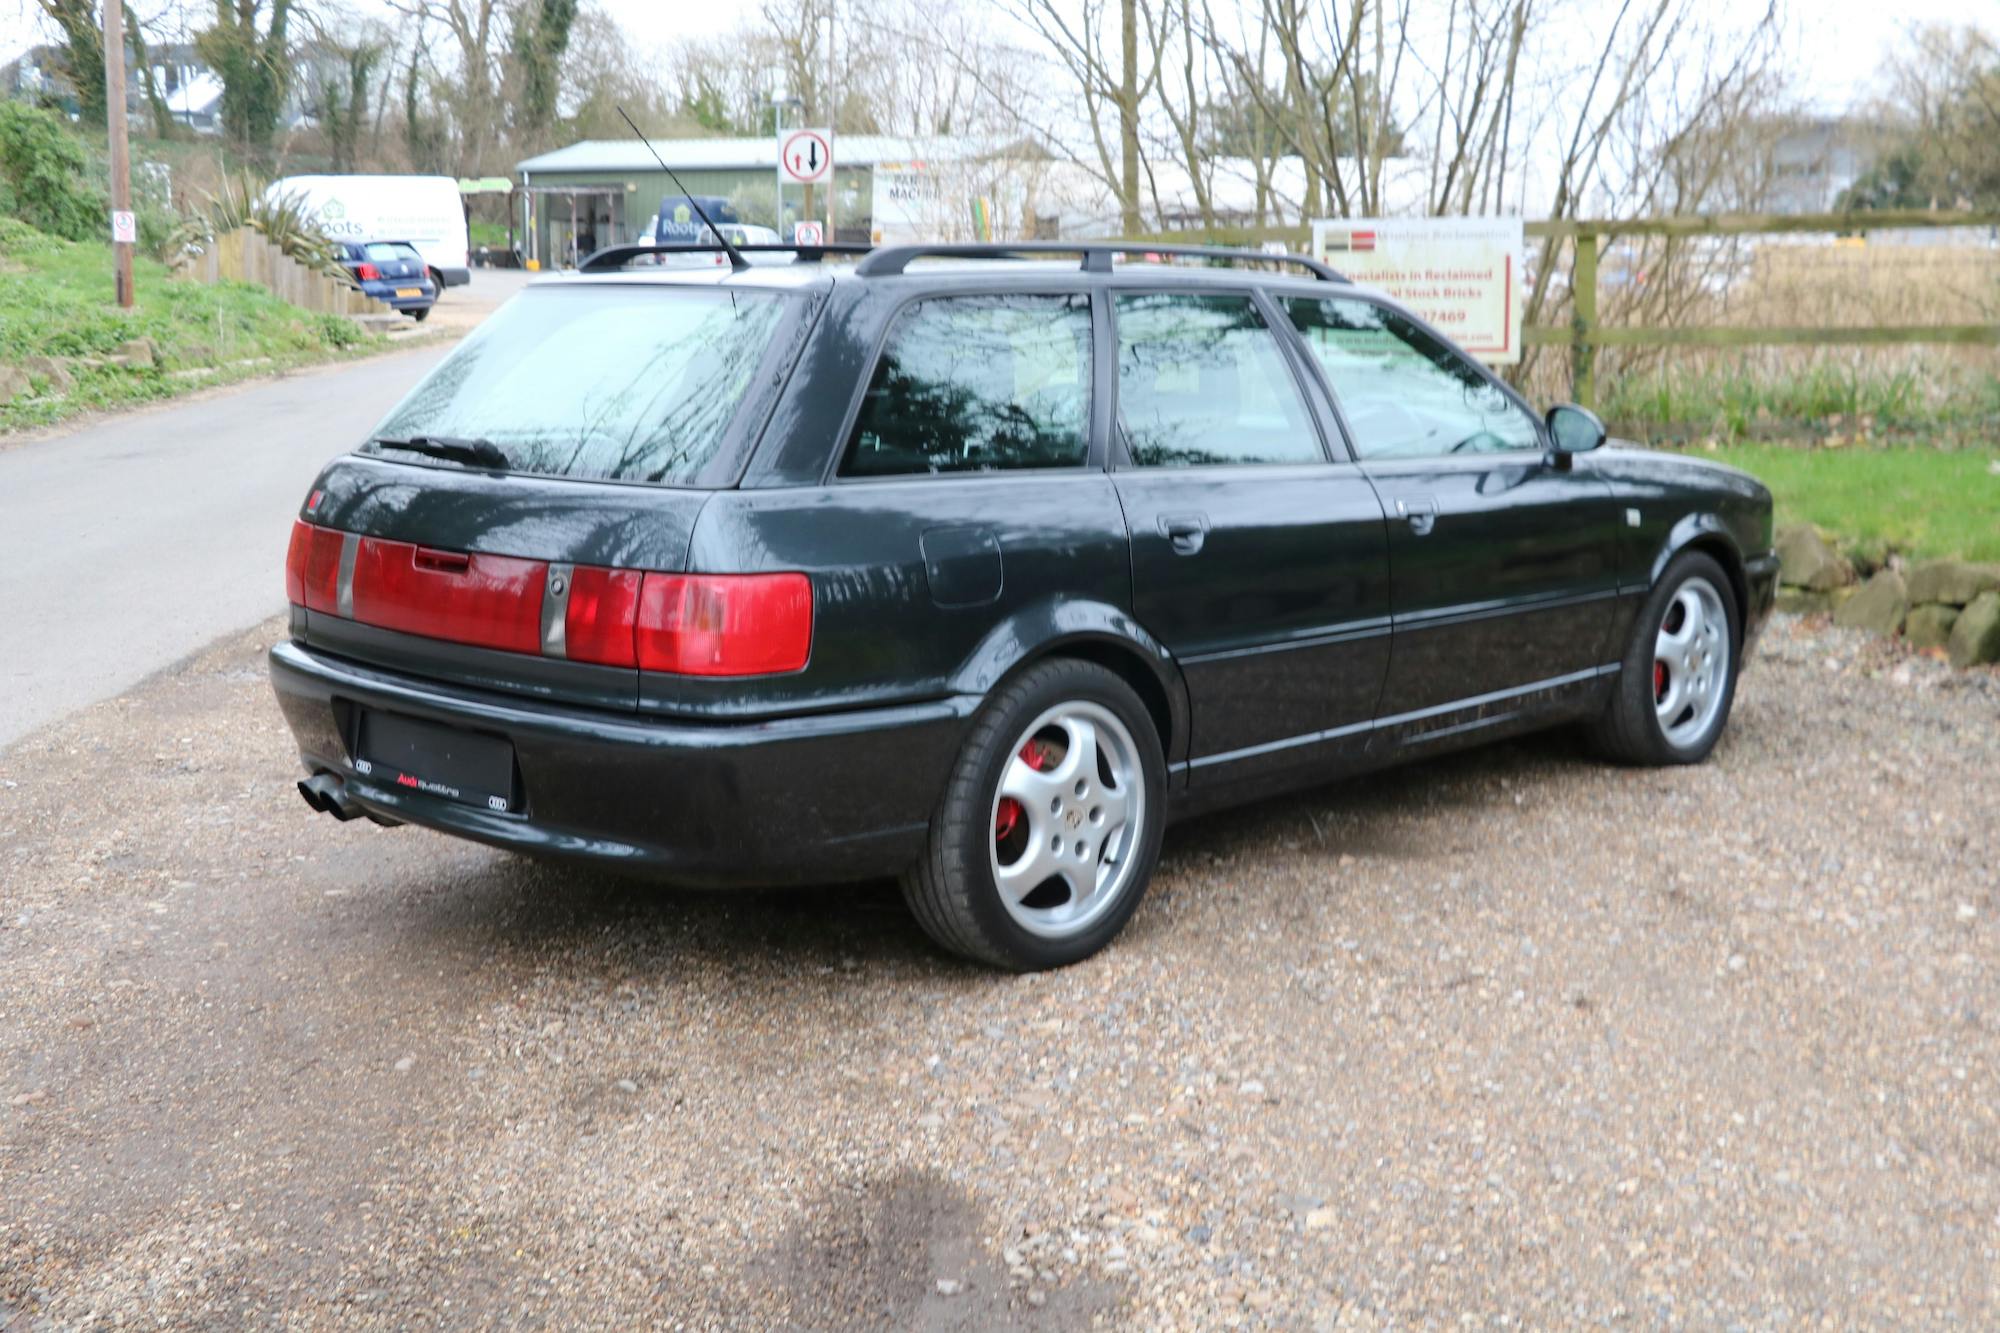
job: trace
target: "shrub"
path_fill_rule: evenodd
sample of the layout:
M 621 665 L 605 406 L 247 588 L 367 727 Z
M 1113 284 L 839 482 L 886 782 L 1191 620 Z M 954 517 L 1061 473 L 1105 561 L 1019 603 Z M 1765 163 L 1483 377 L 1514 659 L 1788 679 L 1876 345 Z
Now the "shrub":
M 178 248 L 188 253 L 199 253 L 217 237 L 243 227 L 256 230 L 283 253 L 310 270 L 345 280 L 347 271 L 340 265 L 333 242 L 318 228 L 317 219 L 298 196 L 288 195 L 269 200 L 247 172 L 237 178 L 226 178 L 219 193 L 205 193 L 204 200 L 183 223 L 176 237 Z
M 75 241 L 103 239 L 107 229 L 105 196 L 91 181 L 89 158 L 79 143 L 52 113 L 14 102 L 0 103 L 0 212 L 18 218 L 44 232 Z
M 47 254 L 60 248 L 61 243 L 26 223 L 10 216 L 0 215 L 0 256 L 22 259 Z
M 323 343 L 332 348 L 343 349 L 360 344 L 367 336 L 353 320 L 343 316 L 327 313 L 316 313 L 313 317 L 315 331 Z

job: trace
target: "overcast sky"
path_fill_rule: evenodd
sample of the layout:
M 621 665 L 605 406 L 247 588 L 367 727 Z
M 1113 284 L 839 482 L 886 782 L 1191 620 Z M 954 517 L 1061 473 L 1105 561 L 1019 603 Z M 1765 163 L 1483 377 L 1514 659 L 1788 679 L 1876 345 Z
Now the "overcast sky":
M 1800 91 L 1821 109 L 1836 110 L 1869 93 L 1883 54 L 1897 45 L 1905 28 L 1913 23 L 1983 21 L 1991 30 L 2000 28 L 2000 0 L 1794 0 L 1789 6 L 1791 31 L 1796 35 Z M 711 0 L 701 5 L 682 0 L 598 0 L 643 47 L 663 46 L 683 35 L 724 33 L 759 11 L 755 0 Z M 33 0 L 0 0 L 0 64 L 37 39 Z M 1744 0 L 1711 0 L 1719 17 L 1761 8 Z M 132 0 L 141 15 L 164 8 L 160 0 Z M 380 6 L 383 0 L 357 0 L 356 9 Z

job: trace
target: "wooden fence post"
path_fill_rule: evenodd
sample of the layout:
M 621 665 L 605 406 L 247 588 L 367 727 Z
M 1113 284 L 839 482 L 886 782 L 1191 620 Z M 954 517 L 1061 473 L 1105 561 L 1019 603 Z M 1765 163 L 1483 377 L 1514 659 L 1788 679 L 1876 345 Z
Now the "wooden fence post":
M 1592 340 L 1597 320 L 1597 304 L 1598 234 L 1581 232 L 1574 237 L 1574 256 L 1572 278 L 1572 399 L 1579 405 L 1595 410 L 1596 402 L 1594 375 L 1595 346 Z

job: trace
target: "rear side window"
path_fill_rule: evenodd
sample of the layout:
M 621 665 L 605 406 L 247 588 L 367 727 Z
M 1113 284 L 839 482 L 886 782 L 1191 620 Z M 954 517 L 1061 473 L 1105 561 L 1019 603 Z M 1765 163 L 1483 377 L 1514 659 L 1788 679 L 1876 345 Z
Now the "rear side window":
M 638 285 L 578 284 L 526 289 L 486 320 L 387 416 L 374 434 L 403 440 L 418 435 L 485 439 L 502 448 L 514 470 L 579 478 L 691 485 L 718 451 L 793 298 L 773 292 Z
M 859 477 L 1073 467 L 1086 462 L 1091 326 L 1088 296 L 1011 294 L 928 299 L 915 304 L 899 315 L 867 393 L 840 468 L 840 476 Z
M 1274 337 L 1252 301 L 1246 296 L 1187 294 L 1135 294 L 1116 297 L 1120 413 L 1134 461 L 1141 466 L 1320 462 L 1324 455 L 1297 386 Z

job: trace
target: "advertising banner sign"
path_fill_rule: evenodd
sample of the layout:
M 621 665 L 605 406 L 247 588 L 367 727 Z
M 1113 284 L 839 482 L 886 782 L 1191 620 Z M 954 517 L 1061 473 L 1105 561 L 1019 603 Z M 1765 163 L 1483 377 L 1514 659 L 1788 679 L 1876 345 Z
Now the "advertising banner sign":
M 1315 220 L 1312 224 L 1313 254 L 1358 282 L 1381 289 L 1453 339 L 1470 354 L 1489 365 L 1516 364 L 1520 359 L 1524 236 L 1522 219 L 1513 218 L 1424 218 Z
M 923 162 L 878 163 L 872 170 L 872 240 L 879 245 L 951 239 L 957 219 L 943 179 Z

